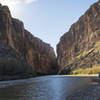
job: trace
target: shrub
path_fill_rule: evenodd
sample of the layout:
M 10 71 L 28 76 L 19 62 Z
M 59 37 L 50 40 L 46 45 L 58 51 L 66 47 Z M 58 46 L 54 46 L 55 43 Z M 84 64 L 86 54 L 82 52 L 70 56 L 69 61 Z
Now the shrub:
M 72 74 L 98 74 L 100 71 L 100 66 L 93 66 L 92 68 L 88 68 L 84 69 L 80 68 L 82 69 L 79 69 L 72 71 Z

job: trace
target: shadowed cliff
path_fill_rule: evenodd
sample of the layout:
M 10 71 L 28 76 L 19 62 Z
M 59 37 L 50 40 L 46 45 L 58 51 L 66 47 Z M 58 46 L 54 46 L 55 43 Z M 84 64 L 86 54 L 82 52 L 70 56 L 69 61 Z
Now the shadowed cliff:
M 15 74 L 13 75 L 16 75 L 18 69 L 20 72 L 20 74 L 27 73 L 35 73 L 36 76 L 36 73 L 43 74 L 52 74 L 57 73 L 57 69 L 56 57 L 53 49 L 49 44 L 45 43 L 41 40 L 38 38 L 34 36 L 24 28 L 23 22 L 20 21 L 20 20 L 13 18 L 12 17 L 8 7 L 6 6 L 2 6 L 0 3 L 0 45 L 0 60 L 1 58 L 0 63 L 0 76 L 2 72 L 4 76 L 5 74 L 5 72 L 8 77 L 11 72 Z M 10 62 L 13 63 L 13 67 L 10 71 Z M 7 53 L 10 57 L 11 61 L 9 61 L 7 57 Z M 4 54 L 4 59 L 2 56 L 2 54 Z M 21 62 L 21 57 L 24 60 L 22 61 Z M 5 67 L 3 67 L 3 65 L 4 63 L 5 65 Z M 5 70 L 1 70 L 4 68 L 5 68 Z M 11 49 L 6 49 L 6 48 L 10 48 Z M 31 69 L 32 70 L 27 70 L 27 69 Z M 4 48 L 4 52 L 3 50 L 2 48 Z M 17 58 L 16 56 L 17 54 Z M 3 64 L 2 63 L 3 62 L 4 62 Z M 6 72 L 7 70 L 7 74 Z M 24 65 L 25 64 L 27 65 Z

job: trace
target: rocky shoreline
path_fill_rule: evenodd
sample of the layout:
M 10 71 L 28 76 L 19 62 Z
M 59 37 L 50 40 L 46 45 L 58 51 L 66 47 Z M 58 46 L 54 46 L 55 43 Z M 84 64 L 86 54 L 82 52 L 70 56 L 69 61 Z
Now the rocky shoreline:
M 96 82 L 95 82 L 91 83 L 91 84 L 84 87 L 80 89 L 79 89 L 76 91 L 65 100 L 100 100 L 100 84 Z

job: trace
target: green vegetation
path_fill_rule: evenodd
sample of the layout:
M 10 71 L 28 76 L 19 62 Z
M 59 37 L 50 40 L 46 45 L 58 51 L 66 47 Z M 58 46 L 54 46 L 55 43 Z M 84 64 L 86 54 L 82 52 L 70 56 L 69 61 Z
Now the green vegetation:
M 100 71 L 100 66 L 95 66 L 91 68 L 81 69 L 83 68 L 76 70 L 72 71 L 72 74 L 98 74 Z
M 88 51 L 85 51 L 76 57 L 77 59 L 81 59 L 80 58 L 85 56 L 92 52 L 94 49 L 93 48 Z
M 79 59 L 82 57 L 84 57 L 92 52 L 98 52 L 100 49 L 100 42 L 96 42 L 93 48 L 87 51 L 85 51 L 76 57 L 74 58 Z
M 94 45 L 95 51 L 93 52 L 97 52 L 100 51 L 100 42 L 96 42 L 95 47 Z

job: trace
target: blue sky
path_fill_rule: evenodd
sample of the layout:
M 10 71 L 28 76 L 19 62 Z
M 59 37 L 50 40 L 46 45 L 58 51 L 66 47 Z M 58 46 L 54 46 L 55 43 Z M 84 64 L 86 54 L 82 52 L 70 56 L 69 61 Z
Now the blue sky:
M 66 32 L 69 30 L 70 26 L 78 20 L 80 16 L 84 14 L 86 10 L 90 7 L 90 5 L 99 0 L 0 0 L 1 3 L 4 4 L 8 5 L 10 8 L 12 15 L 13 16 L 23 21 L 26 29 L 30 31 L 33 35 L 38 37 L 44 41 L 50 44 L 54 47 L 55 51 L 56 50 L 56 46 L 59 41 L 61 36 Z

